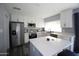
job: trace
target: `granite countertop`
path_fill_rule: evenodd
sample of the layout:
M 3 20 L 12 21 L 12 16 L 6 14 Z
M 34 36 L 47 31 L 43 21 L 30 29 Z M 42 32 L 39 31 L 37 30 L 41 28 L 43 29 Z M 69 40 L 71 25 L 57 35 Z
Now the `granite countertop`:
M 51 56 L 56 54 L 60 52 L 64 49 L 70 46 L 71 44 L 68 40 L 58 39 L 60 38 L 56 38 L 49 36 L 44 37 L 36 38 L 29 41 L 36 47 L 36 49 L 44 56 Z M 51 40 L 47 41 L 47 39 L 48 38 Z

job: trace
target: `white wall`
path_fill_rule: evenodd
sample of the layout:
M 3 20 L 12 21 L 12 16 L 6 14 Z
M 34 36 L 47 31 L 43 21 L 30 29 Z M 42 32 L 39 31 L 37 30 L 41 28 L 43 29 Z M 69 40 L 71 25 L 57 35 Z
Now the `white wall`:
M 9 14 L 5 8 L 3 7 L 5 6 L 0 5 L 0 55 L 6 55 L 7 51 L 9 48 Z

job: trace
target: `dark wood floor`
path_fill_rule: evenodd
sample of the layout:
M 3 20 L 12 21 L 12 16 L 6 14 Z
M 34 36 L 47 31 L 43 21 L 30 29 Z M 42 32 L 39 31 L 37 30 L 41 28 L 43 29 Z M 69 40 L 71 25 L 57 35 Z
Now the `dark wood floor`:
M 8 56 L 29 56 L 29 51 L 30 53 L 29 49 L 30 50 L 29 48 L 30 42 L 27 43 L 22 45 L 11 49 L 9 49 L 8 54 Z

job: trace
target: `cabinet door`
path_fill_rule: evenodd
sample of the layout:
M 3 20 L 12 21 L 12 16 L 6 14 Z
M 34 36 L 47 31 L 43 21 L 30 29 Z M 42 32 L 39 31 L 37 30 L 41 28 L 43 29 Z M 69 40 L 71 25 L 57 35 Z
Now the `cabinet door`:
M 61 12 L 61 26 L 62 28 L 66 26 L 65 21 L 65 16 L 64 12 Z
M 29 33 L 25 33 L 25 43 L 28 43 L 29 41 Z
M 73 13 L 72 14 L 72 9 L 67 9 L 69 10 L 62 11 L 61 14 L 61 27 L 66 28 L 70 28 L 74 25 L 72 25 L 72 19 L 73 21 L 72 17 Z

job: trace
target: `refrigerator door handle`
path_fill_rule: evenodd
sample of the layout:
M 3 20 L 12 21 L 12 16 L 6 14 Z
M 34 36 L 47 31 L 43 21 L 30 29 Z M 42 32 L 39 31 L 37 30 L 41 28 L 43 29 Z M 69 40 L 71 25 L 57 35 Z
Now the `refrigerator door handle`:
M 22 44 L 21 43 L 20 40 L 21 42 L 20 37 L 20 24 L 17 24 L 16 29 L 16 36 L 18 41 L 18 45 Z

